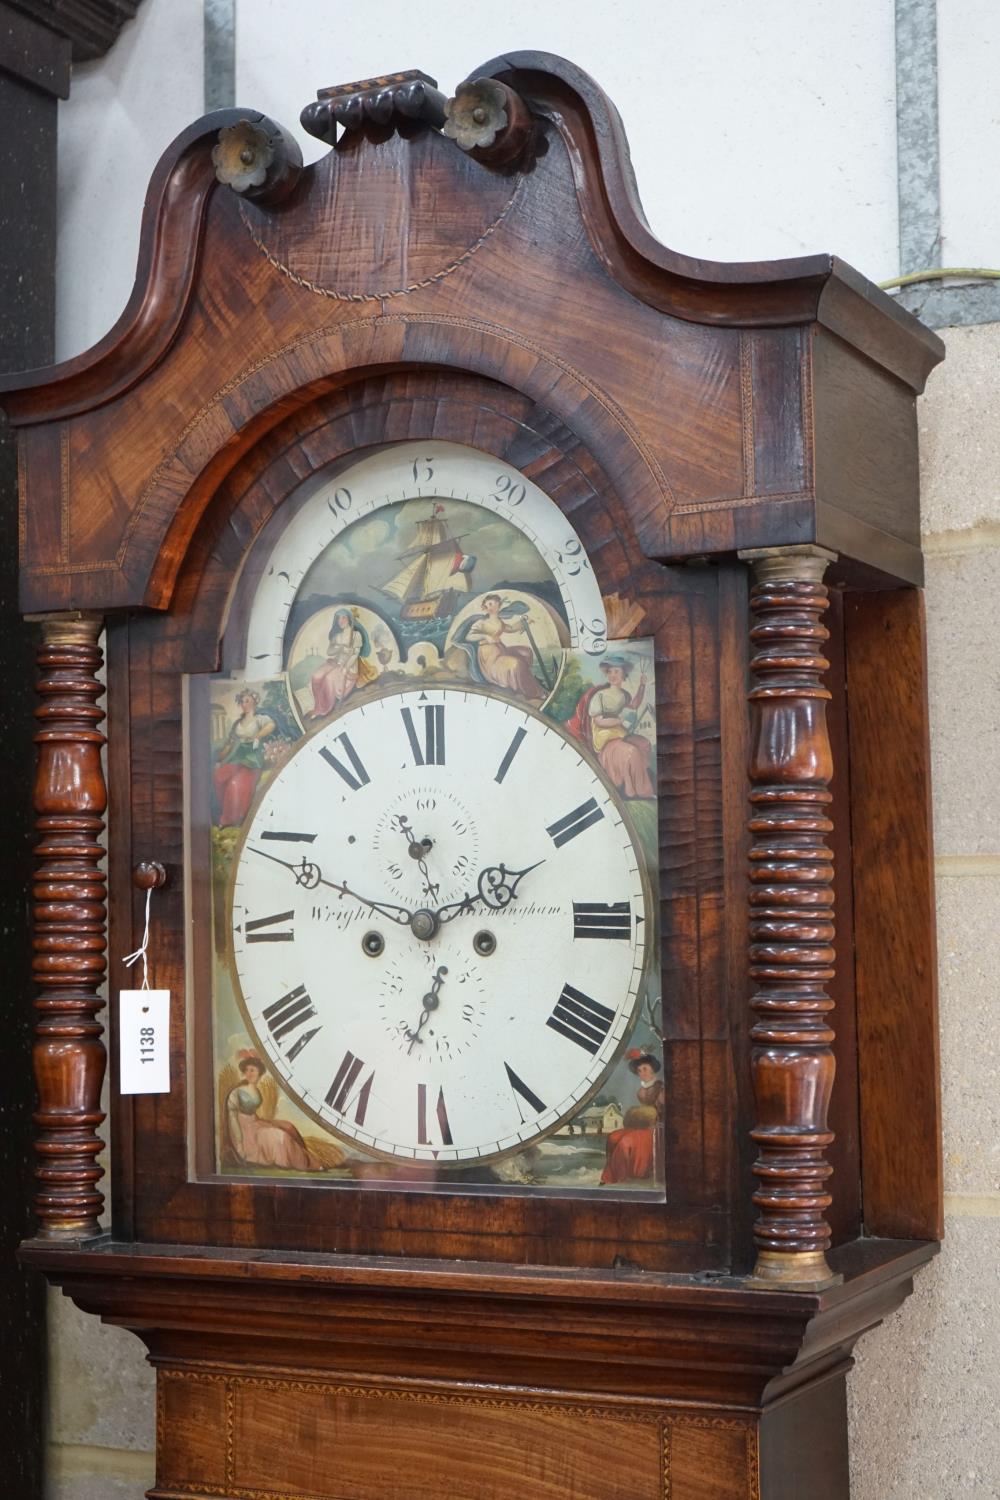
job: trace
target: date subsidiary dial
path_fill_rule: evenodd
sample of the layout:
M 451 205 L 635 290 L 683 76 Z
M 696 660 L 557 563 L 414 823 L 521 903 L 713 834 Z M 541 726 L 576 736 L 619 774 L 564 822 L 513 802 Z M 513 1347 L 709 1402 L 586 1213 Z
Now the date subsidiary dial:
M 557 725 L 524 707 L 473 689 L 399 690 L 349 710 L 308 737 L 270 783 L 252 814 L 237 856 L 231 906 L 234 978 L 248 1024 L 275 1073 L 307 1112 L 337 1134 L 376 1154 L 403 1160 L 480 1161 L 517 1151 L 576 1112 L 597 1089 L 630 1032 L 646 953 L 649 916 L 641 859 L 619 802 L 592 759 Z

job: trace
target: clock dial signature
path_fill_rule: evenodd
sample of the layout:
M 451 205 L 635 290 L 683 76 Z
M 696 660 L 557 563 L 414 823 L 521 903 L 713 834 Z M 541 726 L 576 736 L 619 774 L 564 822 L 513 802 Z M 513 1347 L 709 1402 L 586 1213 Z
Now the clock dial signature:
M 500 1157 L 553 1130 L 592 1096 L 629 1036 L 647 948 L 647 901 L 639 856 L 621 806 L 592 759 L 554 723 L 506 699 L 462 688 L 399 690 L 350 709 L 309 736 L 271 782 L 248 820 L 235 868 L 231 911 L 235 980 L 246 1019 L 274 1071 L 302 1107 L 330 1129 L 370 1151 L 397 1159 L 465 1163 Z

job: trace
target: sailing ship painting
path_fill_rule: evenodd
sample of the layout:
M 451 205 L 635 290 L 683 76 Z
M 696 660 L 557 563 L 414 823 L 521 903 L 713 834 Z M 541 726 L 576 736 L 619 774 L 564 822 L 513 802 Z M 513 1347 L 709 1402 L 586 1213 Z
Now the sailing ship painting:
M 379 587 L 378 591 L 400 602 L 400 620 L 410 622 L 450 619 L 472 589 L 472 581 L 477 559 L 475 555 L 465 554 L 460 545 L 464 534 L 452 535 L 449 530 L 443 503 L 434 502 L 430 516 L 414 521 L 416 535 L 413 545 L 400 555 L 401 568 Z
M 537 705 L 554 689 L 563 651 L 571 638 L 562 592 L 546 560 L 532 540 L 509 519 L 468 501 L 436 495 L 394 503 L 363 517 L 333 538 L 307 572 L 286 625 L 286 654 L 291 686 L 305 721 L 327 716 L 352 692 L 421 675 L 437 681 L 470 680 L 494 685 Z M 350 670 L 341 684 L 336 661 L 342 649 L 350 658 Z M 353 679 L 355 659 L 366 664 Z

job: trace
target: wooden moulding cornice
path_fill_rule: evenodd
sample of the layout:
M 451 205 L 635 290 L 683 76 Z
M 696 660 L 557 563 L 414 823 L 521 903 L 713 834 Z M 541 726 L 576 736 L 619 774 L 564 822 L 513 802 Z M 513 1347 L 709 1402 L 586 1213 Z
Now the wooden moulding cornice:
M 853 268 L 835 256 L 824 254 L 762 262 L 718 262 L 685 256 L 667 248 L 653 236 L 640 203 L 624 128 L 616 107 L 586 72 L 556 55 L 538 52 L 513 52 L 492 59 L 469 76 L 495 76 L 522 95 L 535 113 L 550 118 L 559 130 L 573 161 L 584 218 L 595 250 L 618 281 L 643 300 L 674 316 L 696 322 L 749 327 L 819 322 L 920 393 L 932 368 L 944 358 L 944 346 L 939 337 Z M 597 161 L 597 175 L 587 173 L 590 159 Z M 592 146 L 590 154 L 580 150 L 584 140 Z M 650 277 L 658 272 L 662 277 L 659 287 Z
M 469 75 L 498 77 L 523 96 L 534 113 L 553 122 L 572 160 L 581 213 L 593 248 L 611 276 L 640 300 L 671 316 L 695 323 L 734 327 L 768 327 L 816 323 L 825 326 L 918 393 L 945 349 L 939 338 L 846 264 L 827 255 L 754 263 L 718 263 L 684 256 L 662 246 L 649 231 L 639 201 L 623 129 L 616 109 L 589 75 L 561 58 L 541 52 L 519 52 L 492 59 Z M 137 276 L 130 300 L 114 328 L 88 352 L 61 364 L 0 379 L 0 398 L 14 424 L 49 421 L 83 413 L 116 398 L 147 375 L 166 354 L 181 323 L 194 286 L 207 202 L 216 185 L 211 155 L 220 128 L 243 120 L 260 121 L 261 112 L 237 108 L 209 113 L 180 134 L 162 155 L 151 180 L 143 215 Z
M 720 1392 L 733 1404 L 761 1406 L 835 1369 L 843 1369 L 859 1336 L 889 1315 L 910 1294 L 914 1272 L 937 1252 L 936 1243 L 905 1241 L 859 1241 L 832 1254 L 845 1281 L 822 1292 L 798 1293 L 749 1288 L 738 1280 L 578 1271 L 258 1252 L 248 1261 L 243 1252 L 168 1245 L 126 1245 L 107 1239 L 73 1247 L 36 1239 L 21 1246 L 21 1259 L 44 1272 L 84 1310 L 140 1333 L 156 1359 L 178 1351 L 192 1338 L 200 1360 L 225 1360 L 252 1298 L 256 1362 L 278 1364 L 289 1359 L 294 1344 L 296 1367 L 352 1369 L 373 1375 L 389 1367 L 401 1378 L 422 1379 L 460 1363 L 463 1377 L 501 1385 L 518 1381 L 570 1392 L 596 1388 L 624 1397 L 702 1400 Z
M 10 4 L 71 42 L 73 62 L 90 61 L 101 57 L 112 47 L 124 25 L 134 17 L 142 0 L 6 0 Z

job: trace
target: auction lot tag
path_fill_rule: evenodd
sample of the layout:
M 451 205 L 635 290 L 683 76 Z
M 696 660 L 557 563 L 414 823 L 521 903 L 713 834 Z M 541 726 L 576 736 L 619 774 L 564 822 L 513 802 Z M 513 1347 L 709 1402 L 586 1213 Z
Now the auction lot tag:
M 137 989 L 120 991 L 119 1005 L 120 1092 L 124 1095 L 169 1093 L 170 1087 L 169 1064 L 169 990 Z

